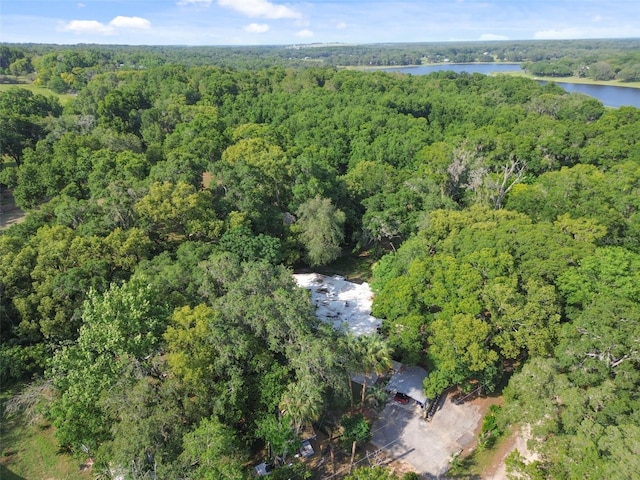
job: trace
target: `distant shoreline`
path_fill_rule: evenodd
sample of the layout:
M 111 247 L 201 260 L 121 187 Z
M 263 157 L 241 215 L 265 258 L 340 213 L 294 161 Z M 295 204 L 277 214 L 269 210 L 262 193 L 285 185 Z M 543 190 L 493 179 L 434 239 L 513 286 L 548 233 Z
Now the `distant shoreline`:
M 435 63 L 414 64 L 402 65 L 390 65 L 384 66 L 380 65 L 364 66 L 339 66 L 338 69 L 355 70 L 360 70 L 364 71 L 371 70 L 383 70 L 394 69 L 411 68 L 426 67 L 450 65 L 519 65 L 521 62 L 439 62 Z
M 547 77 L 531 75 L 524 72 L 501 72 L 500 74 L 526 77 L 537 81 L 541 81 L 559 83 L 575 84 L 594 85 L 607 86 L 640 89 L 640 82 L 621 82 L 616 80 L 602 81 L 572 76 L 570 77 Z
M 488 75 L 505 75 L 520 76 L 532 79 L 532 80 L 559 83 L 609 86 L 618 87 L 640 89 L 640 82 L 629 82 L 625 83 L 615 80 L 605 81 L 601 81 L 571 76 L 569 77 L 547 77 L 537 76 L 521 71 L 516 72 L 512 71 L 506 71 L 502 72 L 493 72 Z M 392 69 L 399 69 L 438 66 L 455 65 L 516 65 L 520 62 L 463 62 L 459 63 L 447 62 L 440 62 L 438 63 L 427 63 L 418 65 L 416 64 L 396 66 L 344 66 L 339 68 L 352 70 L 369 71 L 384 71 Z

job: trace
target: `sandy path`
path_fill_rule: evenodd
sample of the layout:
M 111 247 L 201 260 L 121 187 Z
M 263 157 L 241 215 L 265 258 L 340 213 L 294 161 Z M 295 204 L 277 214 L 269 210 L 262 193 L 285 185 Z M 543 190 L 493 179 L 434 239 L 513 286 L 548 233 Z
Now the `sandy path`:
M 0 186 L 0 230 L 7 228 L 13 224 L 21 222 L 26 217 L 26 213 L 16 206 L 11 192 L 3 186 Z
M 531 437 L 530 425 L 526 425 L 513 432 L 510 436 L 496 456 L 496 461 L 483 477 L 486 480 L 508 480 L 505 460 L 512 451 L 517 450 L 527 463 L 537 459 L 537 455 L 529 450 L 527 446 L 527 442 Z

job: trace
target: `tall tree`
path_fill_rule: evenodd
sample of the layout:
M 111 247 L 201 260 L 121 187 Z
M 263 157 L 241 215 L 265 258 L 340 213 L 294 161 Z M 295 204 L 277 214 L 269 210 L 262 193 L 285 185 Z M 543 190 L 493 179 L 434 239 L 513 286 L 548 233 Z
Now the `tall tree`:
M 98 401 L 120 378 L 132 362 L 144 362 L 146 357 L 157 347 L 167 322 L 168 312 L 164 302 L 143 281 L 132 281 L 119 286 L 113 285 L 103 296 L 91 291 L 84 305 L 82 316 L 83 322 L 77 342 L 59 350 L 52 359 L 49 375 L 52 379 L 58 395 L 54 401 L 49 413 L 56 428 L 56 434 L 61 444 L 77 448 L 84 444 L 93 450 L 103 441 L 109 437 L 110 428 L 114 418 L 107 416 Z
M 201 420 L 197 428 L 183 437 L 183 451 L 180 458 L 187 473 L 185 478 L 209 480 L 242 480 L 247 477 L 244 471 L 244 456 L 234 431 L 223 424 L 216 417 Z
M 353 467 L 357 445 L 367 442 L 371 439 L 371 431 L 370 426 L 366 419 L 361 412 L 357 414 L 349 416 L 344 416 L 341 420 L 341 424 L 343 428 L 342 440 L 345 446 L 351 445 L 351 456 L 349 470 L 350 474 Z
M 136 203 L 135 209 L 139 216 L 141 222 L 149 232 L 150 236 L 162 243 L 169 244 L 175 244 L 188 238 L 198 238 L 217 239 L 221 232 L 222 226 L 222 221 L 217 219 L 216 212 L 213 207 L 213 198 L 210 192 L 205 190 L 198 191 L 191 185 L 181 182 L 175 184 L 168 182 L 152 184 L 148 193 Z
M 33 93 L 29 90 L 16 87 L 0 93 L 0 155 L 6 155 L 12 159 L 19 165 L 22 159 L 24 149 L 28 147 L 35 148 L 36 142 L 45 136 L 45 124 L 44 119 L 49 116 L 59 116 L 63 110 L 57 99 L 44 97 L 43 95 Z
M 268 414 L 257 422 L 256 436 L 263 439 L 267 444 L 273 460 L 277 463 L 285 464 L 287 457 L 298 449 L 301 443 L 294 430 L 289 416 L 277 416 L 273 414 Z
M 289 384 L 286 390 L 283 394 L 279 405 L 280 409 L 281 415 L 290 417 L 296 434 L 300 434 L 303 426 L 312 422 L 318 419 L 322 410 L 323 402 L 322 394 L 323 387 L 317 383 L 312 383 L 308 380 L 304 380 L 299 382 Z
M 344 240 L 344 232 L 345 214 L 334 206 L 330 199 L 317 197 L 307 201 L 300 206 L 297 212 L 299 217 L 297 224 L 307 252 L 307 260 L 313 266 L 327 264 L 339 257 L 341 253 L 340 245 Z
M 366 394 L 367 382 L 368 377 L 373 374 L 380 375 L 388 371 L 391 367 L 391 350 L 386 340 L 378 335 L 362 335 L 357 338 L 357 353 L 360 357 L 360 365 L 362 366 L 363 380 L 361 396 L 361 406 L 363 408 Z
M 431 329 L 433 333 L 429 340 L 430 344 L 428 353 L 438 373 L 425 379 L 426 395 L 432 398 L 450 385 L 464 385 L 466 380 L 476 378 L 490 390 L 495 389 L 499 368 L 498 364 L 499 356 L 489 345 L 491 327 L 485 322 L 470 315 L 456 314 L 450 320 L 438 319 L 433 322 Z

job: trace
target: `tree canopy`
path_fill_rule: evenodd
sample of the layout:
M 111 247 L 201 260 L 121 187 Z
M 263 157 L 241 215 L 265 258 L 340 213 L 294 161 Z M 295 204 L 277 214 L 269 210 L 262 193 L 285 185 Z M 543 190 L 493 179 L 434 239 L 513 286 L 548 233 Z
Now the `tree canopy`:
M 0 67 L 5 74 L 35 71 L 37 83 L 74 94 L 65 104 L 18 87 L 0 91 L 1 183 L 10 190 L 26 219 L 0 232 L 0 379 L 5 383 L 45 376 L 54 386 L 47 410 L 59 442 L 73 451 L 90 450 L 100 472 L 120 468 L 127 477 L 244 479 L 247 459 L 260 455 L 283 464 L 291 457 L 306 426 L 319 422 L 339 422 L 353 397 L 348 380 L 353 373 L 381 373 L 392 358 L 422 365 L 430 372 L 424 388 L 430 397 L 451 386 L 495 390 L 505 385 L 504 421 L 522 421 L 534 425 L 533 447 L 542 458 L 533 468 L 548 478 L 621 478 L 614 465 L 636 465 L 638 432 L 638 303 L 640 299 L 640 111 L 632 107 L 606 109 L 596 100 L 524 78 L 447 72 L 418 76 L 339 69 L 331 67 L 358 52 L 352 63 L 386 64 L 448 57 L 474 60 L 480 48 L 498 60 L 531 61 L 525 68 L 557 72 L 580 68 L 566 56 L 591 54 L 589 76 L 632 75 L 638 41 L 600 41 L 597 52 L 576 41 L 557 54 L 535 42 L 447 47 L 358 47 L 195 49 L 148 47 L 0 47 Z M 324 266 L 362 252 L 373 259 L 374 315 L 384 319 L 379 337 L 353 339 L 317 320 L 309 294 L 294 284 L 292 269 Z M 357 421 L 344 441 L 366 441 L 369 426 Z M 352 478 L 387 478 L 387 471 L 354 470 Z

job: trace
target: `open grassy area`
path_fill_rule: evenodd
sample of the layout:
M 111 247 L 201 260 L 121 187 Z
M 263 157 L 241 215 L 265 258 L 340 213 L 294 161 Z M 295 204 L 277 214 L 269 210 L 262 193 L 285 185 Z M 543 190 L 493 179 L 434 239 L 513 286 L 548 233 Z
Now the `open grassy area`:
M 54 437 L 54 428 L 45 421 L 41 420 L 31 423 L 25 414 L 19 414 L 7 418 L 3 416 L 0 428 L 0 479 L 5 480 L 37 479 L 74 480 L 81 480 L 92 479 L 91 470 L 80 471 L 80 462 L 68 455 L 61 452 Z M 4 403 L 13 392 L 3 392 L 1 406 L 4 413 Z
M 52 96 L 58 98 L 61 104 L 64 105 L 70 101 L 74 97 L 70 94 L 59 94 L 45 87 L 35 85 L 28 83 L 10 84 L 0 83 L 0 92 L 6 91 L 12 88 L 23 88 L 31 91 L 36 94 L 40 94 L 46 96 Z

